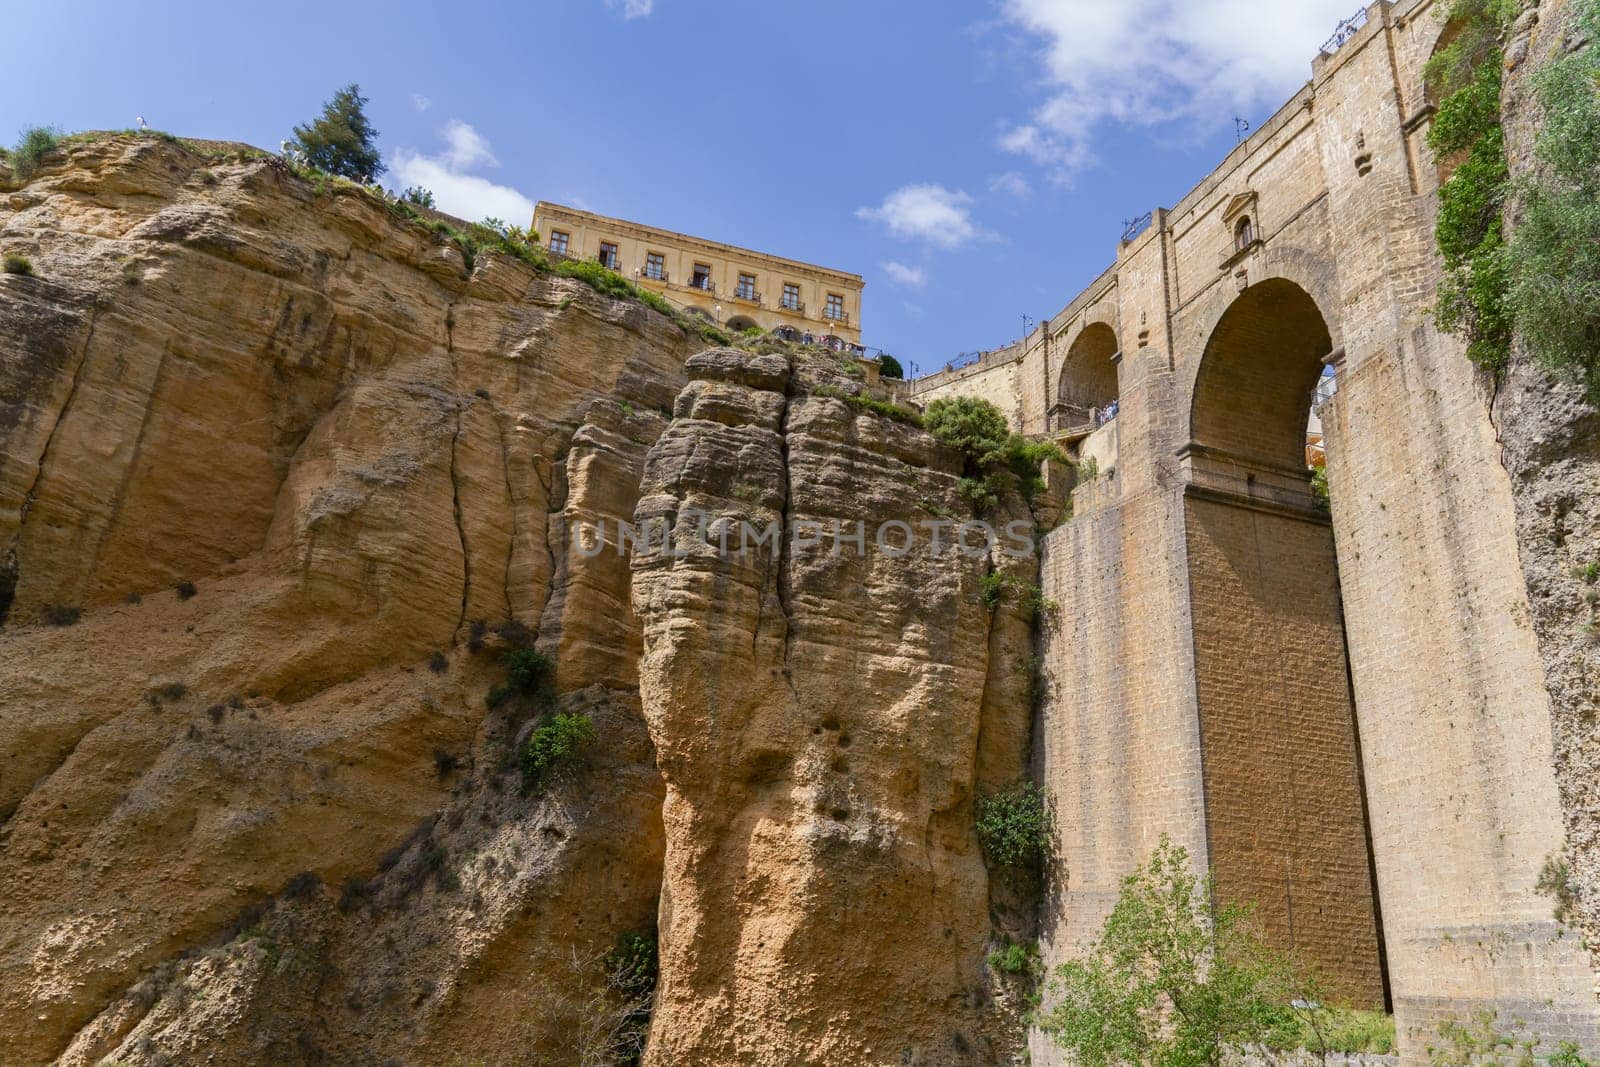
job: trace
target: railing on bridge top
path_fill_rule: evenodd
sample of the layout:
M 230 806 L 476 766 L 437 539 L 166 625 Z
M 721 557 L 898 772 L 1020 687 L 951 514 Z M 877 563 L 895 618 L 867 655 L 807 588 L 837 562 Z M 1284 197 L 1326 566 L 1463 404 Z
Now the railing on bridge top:
M 1131 241 L 1151 225 L 1153 218 L 1153 212 L 1147 212 L 1131 220 L 1124 220 L 1125 227 L 1121 239 L 1124 244 Z
M 1321 52 L 1325 55 L 1332 55 L 1348 42 L 1364 27 L 1368 20 L 1368 10 L 1364 7 L 1353 15 L 1339 23 L 1334 33 L 1321 47 Z

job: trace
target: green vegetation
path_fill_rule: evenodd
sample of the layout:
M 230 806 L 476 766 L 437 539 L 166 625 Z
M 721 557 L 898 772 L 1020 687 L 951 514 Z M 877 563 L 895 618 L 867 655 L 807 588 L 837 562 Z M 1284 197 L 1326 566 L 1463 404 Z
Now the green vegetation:
M 1291 1002 L 1293 1020 L 1273 1032 L 1264 1042 L 1270 1048 L 1280 1050 L 1306 1049 L 1321 1055 L 1330 1053 L 1386 1055 L 1394 1051 L 1396 1040 L 1395 1017 L 1382 1012 L 1332 1007 L 1301 998 Z
M 904 369 L 898 360 L 892 355 L 888 353 L 881 353 L 878 359 L 881 377 L 887 379 L 904 380 Z
M 34 272 L 31 262 L 27 257 L 19 253 L 7 253 L 0 263 L 0 270 L 7 274 L 25 276 L 32 276 Z
M 915 410 L 861 394 L 853 393 L 837 386 L 819 385 L 812 389 L 812 395 L 829 397 L 842 400 L 862 410 L 871 412 L 897 421 L 916 426 L 922 426 L 921 416 Z
M 1008 940 L 1004 947 L 990 952 L 987 957 L 987 962 L 990 968 L 998 973 L 1015 976 L 1024 975 L 1033 975 L 1040 968 L 1040 955 L 1036 942 L 1017 942 Z
M 1574 893 L 1570 881 L 1570 865 L 1564 857 L 1553 856 L 1546 859 L 1536 883 L 1536 891 L 1551 898 L 1554 904 L 1553 916 L 1559 923 L 1568 924 L 1576 917 Z
M 598 1046 L 596 1058 L 582 1057 L 584 1063 L 601 1062 L 632 1067 L 641 1061 L 646 1045 L 659 966 L 657 939 L 653 931 L 649 933 L 628 933 L 619 938 L 615 946 L 602 960 L 607 990 L 620 1004 L 612 1011 L 600 1013 L 599 1026 L 592 1023 L 587 1029 L 594 1031 L 590 1040 L 579 1044 Z
M 1331 511 L 1331 501 L 1325 465 L 1320 465 L 1312 468 L 1310 486 L 1318 509 L 1326 513 Z
M 1516 187 L 1518 221 L 1504 255 L 1509 286 L 1506 301 L 1515 333 L 1524 341 L 1534 361 L 1554 375 L 1581 383 L 1592 400 L 1600 401 L 1600 46 L 1600 0 L 1582 0 L 1574 6 L 1578 33 L 1589 43 L 1548 63 L 1532 77 L 1532 86 L 1544 116 L 1534 148 L 1543 170 L 1539 177 L 1520 181 Z
M 1022 781 L 1003 793 L 979 797 L 976 807 L 976 828 L 984 854 L 991 866 L 1009 870 L 1014 873 L 1036 873 L 1041 870 L 1051 846 L 1048 806 L 1044 791 L 1032 781 Z
M 5 155 L 14 179 L 21 181 L 28 179 L 38 168 L 43 156 L 59 144 L 63 133 L 58 128 L 49 126 L 36 126 L 23 129 L 17 142 Z
M 923 426 L 942 442 L 962 452 L 967 468 L 961 489 L 979 514 L 997 505 L 1000 484 L 992 477 L 997 470 L 1009 470 L 1018 480 L 1018 487 L 1025 499 L 1031 501 L 1044 486 L 1040 468 L 1048 458 L 1067 463 L 1067 457 L 1053 442 L 1032 440 L 1010 431 L 1004 416 L 992 402 L 974 397 L 939 398 L 930 403 L 922 418 Z
M 528 697 L 547 704 L 554 694 L 554 664 L 546 654 L 534 648 L 516 647 L 505 653 L 502 661 L 507 673 L 506 681 L 491 686 L 485 701 L 490 708 L 499 707 L 512 697 Z
M 1264 1042 L 1296 1025 L 1289 1005 L 1296 986 L 1292 965 L 1266 947 L 1255 932 L 1249 910 L 1226 903 L 1213 911 L 1210 878 L 1200 879 L 1191 870 L 1187 851 L 1163 837 L 1148 865 L 1126 878 L 1110 916 L 1083 956 L 1058 967 L 1049 989 L 1056 1003 L 1041 1015 L 1040 1026 L 1083 1067 L 1154 1065 L 1161 1067 L 1210 1067 L 1221 1063 L 1226 1047 Z
M 360 95 L 359 86 L 353 83 L 338 90 L 324 106 L 322 116 L 308 125 L 296 126 L 292 143 L 307 165 L 319 171 L 363 184 L 369 183 L 386 170 L 376 146 L 377 131 L 373 129 L 364 112 L 367 99 Z
M 401 201 L 419 207 L 430 209 L 435 208 L 435 197 L 431 191 L 421 186 L 408 186 L 401 195 Z
M 1553 1049 L 1541 1051 L 1541 1040 L 1538 1035 L 1509 1034 L 1499 1030 L 1494 1013 L 1485 1009 L 1467 1021 L 1450 1017 L 1439 1024 L 1437 1042 L 1428 1046 L 1429 1063 L 1434 1067 L 1532 1067 L 1536 1064 L 1547 1064 L 1551 1067 L 1591 1067 L 1578 1046 L 1570 1042 L 1562 1042 Z M 1514 1027 L 1520 1029 L 1520 1023 L 1513 1022 Z
M 980 584 L 981 596 L 986 607 L 993 612 L 1008 595 L 1017 596 L 1022 607 L 1030 619 L 1055 613 L 1060 608 L 1054 601 L 1044 596 L 1041 588 L 1037 584 L 1029 582 L 1014 573 L 996 571 L 985 575 Z
M 1455 169 L 1441 187 L 1435 235 L 1445 268 L 1435 312 L 1439 328 L 1466 338 L 1469 358 L 1482 367 L 1501 370 L 1510 351 L 1511 323 L 1506 303 L 1507 281 L 1502 212 L 1511 185 L 1498 106 L 1503 72 L 1502 33 L 1520 6 L 1513 0 L 1453 0 L 1443 16 L 1460 29 L 1452 41 L 1433 56 L 1425 70 L 1426 83 L 1439 102 L 1427 139 L 1438 161 Z
M 594 725 L 587 715 L 580 713 L 557 713 L 548 716 L 535 728 L 519 752 L 519 763 L 523 776 L 525 791 L 536 794 L 543 791 L 553 773 L 576 758 L 595 737 Z

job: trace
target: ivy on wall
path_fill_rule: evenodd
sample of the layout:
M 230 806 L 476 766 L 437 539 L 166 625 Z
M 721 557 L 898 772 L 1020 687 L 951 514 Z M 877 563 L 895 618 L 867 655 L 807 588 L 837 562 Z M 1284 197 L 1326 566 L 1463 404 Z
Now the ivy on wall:
M 1514 336 L 1521 339 L 1534 360 L 1555 376 L 1579 382 L 1600 403 L 1600 47 L 1600 0 L 1575 0 L 1572 40 L 1580 43 L 1546 64 L 1530 80 L 1543 119 L 1534 145 L 1540 172 L 1513 180 L 1507 164 L 1501 118 L 1504 33 L 1521 6 L 1516 0 L 1453 0 L 1445 14 L 1456 33 L 1426 67 L 1427 84 L 1440 103 L 1427 139 L 1449 177 L 1441 186 L 1436 238 L 1445 269 L 1434 313 L 1441 328 L 1467 339 L 1470 359 L 1497 372 L 1505 366 Z M 1503 222 L 1509 205 L 1517 223 L 1508 241 Z
M 1445 13 L 1456 34 L 1426 65 L 1425 80 L 1439 105 L 1427 138 L 1437 160 L 1454 170 L 1441 187 L 1435 234 L 1445 271 L 1439 287 L 1435 315 L 1441 329 L 1467 339 L 1469 358 L 1479 365 L 1497 370 L 1504 366 L 1510 350 L 1511 325 L 1507 301 L 1507 269 L 1502 213 L 1511 186 L 1500 119 L 1500 99 L 1503 65 L 1502 34 L 1519 7 L 1516 0 L 1453 0 Z

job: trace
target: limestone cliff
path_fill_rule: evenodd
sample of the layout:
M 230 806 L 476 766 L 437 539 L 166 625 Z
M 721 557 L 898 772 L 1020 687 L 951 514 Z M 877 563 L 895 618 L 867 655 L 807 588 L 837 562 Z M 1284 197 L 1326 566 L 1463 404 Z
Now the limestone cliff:
M 1600 821 L 1600 730 L 1596 730 L 1596 692 L 1600 674 L 1600 600 L 1591 568 L 1600 562 L 1600 413 L 1576 385 L 1547 376 L 1525 344 L 1518 343 L 1503 382 L 1496 388 L 1492 411 L 1516 505 L 1519 551 L 1550 698 L 1555 767 L 1567 833 L 1567 855 L 1550 857 L 1545 887 L 1562 917 L 1582 930 L 1593 957 L 1600 963 Z M 1542 119 L 1531 78 L 1543 64 L 1587 43 L 1577 28 L 1574 6 L 1564 0 L 1528 5 L 1512 29 L 1502 107 L 1511 173 L 1528 177 L 1543 168 L 1533 147 Z
M 800 350 L 706 351 L 668 318 L 493 252 L 473 257 L 356 187 L 321 188 L 238 146 L 111 137 L 72 144 L 0 200 L 0 250 L 27 255 L 32 275 L 0 275 L 0 1063 L 586 1062 L 597 958 L 624 932 L 661 926 L 662 967 L 649 1053 L 654 1062 L 997 1062 L 1016 1038 L 982 957 L 994 923 L 1022 923 L 990 885 L 971 829 L 974 792 L 1019 777 L 1028 756 L 1030 624 L 1018 604 L 986 609 L 979 581 L 996 566 L 1033 576 L 1034 558 L 878 559 L 780 548 L 745 558 L 658 558 L 587 552 L 569 531 L 694 507 L 747 516 L 872 522 L 961 513 L 957 459 L 920 431 L 839 398 L 861 387 L 840 361 Z M 530 714 L 516 704 L 485 707 L 501 648 L 531 640 L 554 658 L 560 707 L 588 712 L 600 739 L 554 788 L 528 796 L 514 766 Z

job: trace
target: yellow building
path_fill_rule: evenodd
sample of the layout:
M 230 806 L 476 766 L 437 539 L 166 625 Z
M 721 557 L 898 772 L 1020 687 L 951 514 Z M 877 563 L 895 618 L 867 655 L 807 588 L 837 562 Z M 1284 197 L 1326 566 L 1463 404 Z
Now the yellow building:
M 862 276 L 541 201 L 536 206 L 533 227 L 553 254 L 596 260 L 645 288 L 657 292 L 685 312 L 702 315 L 733 331 L 755 327 L 797 336 L 832 337 L 859 345 Z

